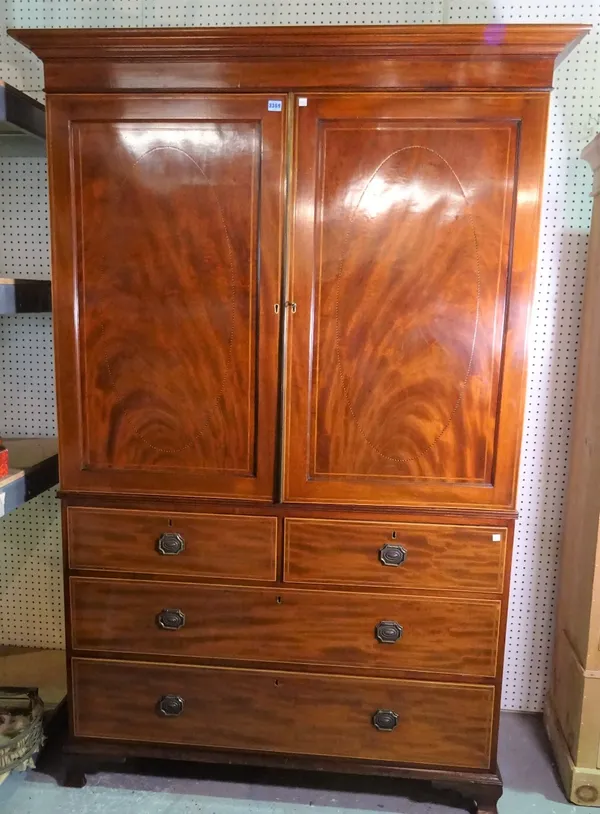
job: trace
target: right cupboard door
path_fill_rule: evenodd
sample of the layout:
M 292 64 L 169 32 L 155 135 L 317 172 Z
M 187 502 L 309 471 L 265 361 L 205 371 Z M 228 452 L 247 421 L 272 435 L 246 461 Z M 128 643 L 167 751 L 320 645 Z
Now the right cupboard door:
M 352 504 L 513 507 L 525 386 L 526 327 L 534 277 L 547 110 L 547 94 L 372 94 L 318 94 L 295 100 L 295 152 L 287 298 L 297 306 L 288 309 L 283 496 L 286 501 Z

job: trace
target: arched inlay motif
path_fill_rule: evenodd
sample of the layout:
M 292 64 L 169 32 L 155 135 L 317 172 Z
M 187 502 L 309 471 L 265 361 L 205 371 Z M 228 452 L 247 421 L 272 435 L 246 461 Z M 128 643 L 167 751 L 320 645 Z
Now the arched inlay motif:
M 478 242 L 473 213 L 466 193 L 455 171 L 440 153 L 426 146 L 412 145 L 393 152 L 378 165 L 369 178 L 349 218 L 335 278 L 335 343 L 336 363 L 347 408 L 364 441 L 380 456 L 396 463 L 406 463 L 424 456 L 440 441 L 456 417 L 472 372 L 480 316 L 481 278 Z M 377 400 L 369 399 L 372 392 L 377 392 Z M 362 300 L 357 301 L 356 292 L 361 292 Z
M 191 447 L 205 432 L 215 411 L 221 408 L 231 370 L 236 317 L 236 272 L 234 254 L 223 208 L 216 191 L 200 164 L 180 147 L 168 145 L 152 147 L 136 159 L 126 177 L 117 182 L 103 252 L 100 273 L 94 281 L 88 306 L 97 306 L 99 313 L 97 338 L 101 347 L 106 373 L 98 376 L 117 398 L 113 411 L 117 408 L 138 440 L 160 453 L 179 453 Z M 211 347 L 200 377 L 198 373 L 198 352 L 203 346 Z M 111 323 L 111 301 L 119 299 L 119 324 Z M 194 427 L 180 427 L 180 415 L 194 416 Z M 140 343 L 140 320 L 146 321 L 145 342 Z M 175 440 L 175 444 L 156 443 L 156 436 Z M 178 400 L 187 400 L 188 409 L 179 411 Z

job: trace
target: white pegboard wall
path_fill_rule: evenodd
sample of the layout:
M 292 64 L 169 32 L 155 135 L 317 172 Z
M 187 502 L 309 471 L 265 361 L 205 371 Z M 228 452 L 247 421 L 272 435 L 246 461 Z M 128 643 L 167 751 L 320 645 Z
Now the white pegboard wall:
M 505 2 L 484 3 L 462 0 L 446 4 L 445 19 L 448 23 L 481 22 L 531 23 L 584 22 L 595 24 L 593 30 L 556 71 L 547 146 L 544 203 L 541 228 L 538 274 L 530 338 L 530 364 L 518 502 L 519 516 L 515 545 L 502 704 L 504 708 L 534 711 L 541 709 L 551 670 L 554 607 L 556 595 L 573 400 L 588 235 L 591 212 L 591 173 L 587 164 L 579 158 L 582 147 L 592 138 L 600 107 L 600 3 L 578 0 L 568 3 L 551 2 L 544 6 Z
M 47 163 L 45 159 L 10 158 L 0 160 L 0 275 L 12 277 L 48 279 L 50 275 L 47 176 Z
M 9 514 L 1 522 L 1 546 L 2 566 L 0 570 L 0 644 L 5 645 L 56 648 L 64 648 L 64 636 L 62 584 L 62 555 L 59 543 L 61 534 L 59 503 L 56 497 L 56 489 L 52 489 Z
M 133 27 L 142 25 L 142 0 L 0 0 L 0 78 L 24 91 L 41 90 L 43 86 L 43 72 L 41 62 L 25 49 L 6 35 L 6 28 L 115 27 Z
M 51 437 L 56 435 L 56 413 L 51 315 L 19 315 L 8 318 L 0 318 L 0 347 L 2 351 L 0 370 L 0 410 L 1 434 L 6 437 L 25 436 Z
M 87 0 L 0 0 L 5 27 L 254 25 L 395 24 L 482 22 L 592 22 L 598 28 L 574 51 L 557 71 L 548 145 L 545 200 L 540 247 L 540 264 L 531 338 L 531 362 L 519 499 L 520 519 L 516 538 L 503 700 L 506 709 L 540 710 L 547 683 L 551 654 L 552 627 L 573 392 L 590 207 L 590 173 L 578 155 L 597 124 L 600 107 L 600 3 L 577 0 L 536 5 L 448 0 L 357 2 L 254 2 L 174 0 Z M 50 522 L 43 539 L 47 561 L 22 543 L 23 537 L 35 536 L 35 511 L 29 526 L 26 507 L 18 511 L 19 525 L 13 529 L 13 515 L 1 520 L 2 541 L 1 557 L 11 556 L 14 583 L 30 593 L 27 607 L 18 593 L 1 584 L 1 615 L 20 622 L 15 644 L 57 646 L 61 636 L 60 571 L 53 566 L 61 558 L 57 506 L 45 497 L 40 499 Z M 41 434 L 51 434 L 49 416 L 53 409 L 48 389 L 50 330 L 41 323 L 46 317 L 32 317 L 4 328 L 0 323 L 2 346 L 7 358 L 0 376 L 13 387 L 14 400 L 5 399 L 6 410 L 12 405 L 13 430 L 24 432 L 37 425 Z M 8 219 L 19 239 L 4 247 L 0 272 L 7 258 L 22 265 L 23 276 L 44 276 L 47 272 L 47 235 L 42 224 L 46 216 L 40 204 L 45 194 L 45 180 L 32 160 L 25 169 L 12 162 L 0 162 L 3 183 L 18 177 L 29 191 L 15 190 L 13 200 L 1 210 L 0 236 L 5 236 Z M 0 34 L 0 77 L 37 96 L 43 84 L 40 64 L 26 50 L 8 40 L 3 30 Z M 14 361 L 19 350 L 39 358 L 25 382 Z M 19 219 L 18 211 L 40 212 L 40 222 Z M 43 623 L 38 620 L 55 615 L 56 621 Z M 37 587 L 51 580 L 52 590 Z M 8 634 L 3 628 L 0 644 Z
M 437 0 L 412 0 L 405 2 L 394 2 L 390 0 L 378 0 L 368 3 L 363 0 L 332 0 L 328 2 L 259 2 L 242 3 L 231 0 L 200 2 L 192 0 L 185 2 L 170 2 L 166 0 L 145 1 L 143 5 L 143 25 L 159 27 L 180 26 L 293 25 L 344 25 L 441 23 L 443 15 L 442 3 Z
M 54 374 L 53 362 L 52 321 L 51 315 L 36 314 L 0 318 L 0 347 L 2 351 L 0 369 L 0 436 L 52 436 L 56 434 Z M 0 160 L 0 276 L 30 279 L 46 279 L 50 277 L 47 163 L 45 159 L 10 158 Z

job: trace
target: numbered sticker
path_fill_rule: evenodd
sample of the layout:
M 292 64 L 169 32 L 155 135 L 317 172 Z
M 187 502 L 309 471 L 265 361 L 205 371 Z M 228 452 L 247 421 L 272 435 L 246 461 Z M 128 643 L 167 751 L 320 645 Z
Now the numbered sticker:
M 298 106 L 301 107 L 306 107 L 308 101 L 306 97 L 299 97 L 298 100 Z
M 278 100 L 269 100 L 268 103 L 268 111 L 271 111 L 278 112 L 282 111 L 282 101 Z
M 502 535 L 497 533 L 492 535 L 492 540 L 495 542 L 500 542 L 502 539 Z

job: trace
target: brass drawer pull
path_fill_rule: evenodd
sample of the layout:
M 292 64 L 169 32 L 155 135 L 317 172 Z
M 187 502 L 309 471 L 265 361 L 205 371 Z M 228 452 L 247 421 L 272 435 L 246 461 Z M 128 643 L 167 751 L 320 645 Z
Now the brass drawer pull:
M 380 621 L 375 628 L 375 635 L 377 640 L 382 643 L 387 643 L 391 644 L 399 641 L 403 634 L 403 627 L 398 623 L 394 621 Z
M 185 547 L 185 540 L 181 534 L 172 532 L 168 532 L 160 535 L 157 542 L 157 550 L 160 555 L 177 555 L 184 551 Z
M 392 731 L 398 724 L 399 715 L 391 710 L 384 710 L 380 709 L 373 715 L 372 722 L 375 728 L 380 731 Z
M 403 546 L 394 544 L 385 544 L 379 551 L 379 558 L 382 564 L 386 566 L 400 566 L 406 561 L 407 551 Z
M 164 629 L 175 630 L 182 628 L 185 624 L 185 614 L 179 609 L 164 609 L 156 616 L 156 621 L 158 626 Z
M 160 697 L 158 704 L 158 710 L 161 715 L 168 717 L 175 717 L 182 714 L 184 706 L 184 702 L 181 696 L 171 694 Z

